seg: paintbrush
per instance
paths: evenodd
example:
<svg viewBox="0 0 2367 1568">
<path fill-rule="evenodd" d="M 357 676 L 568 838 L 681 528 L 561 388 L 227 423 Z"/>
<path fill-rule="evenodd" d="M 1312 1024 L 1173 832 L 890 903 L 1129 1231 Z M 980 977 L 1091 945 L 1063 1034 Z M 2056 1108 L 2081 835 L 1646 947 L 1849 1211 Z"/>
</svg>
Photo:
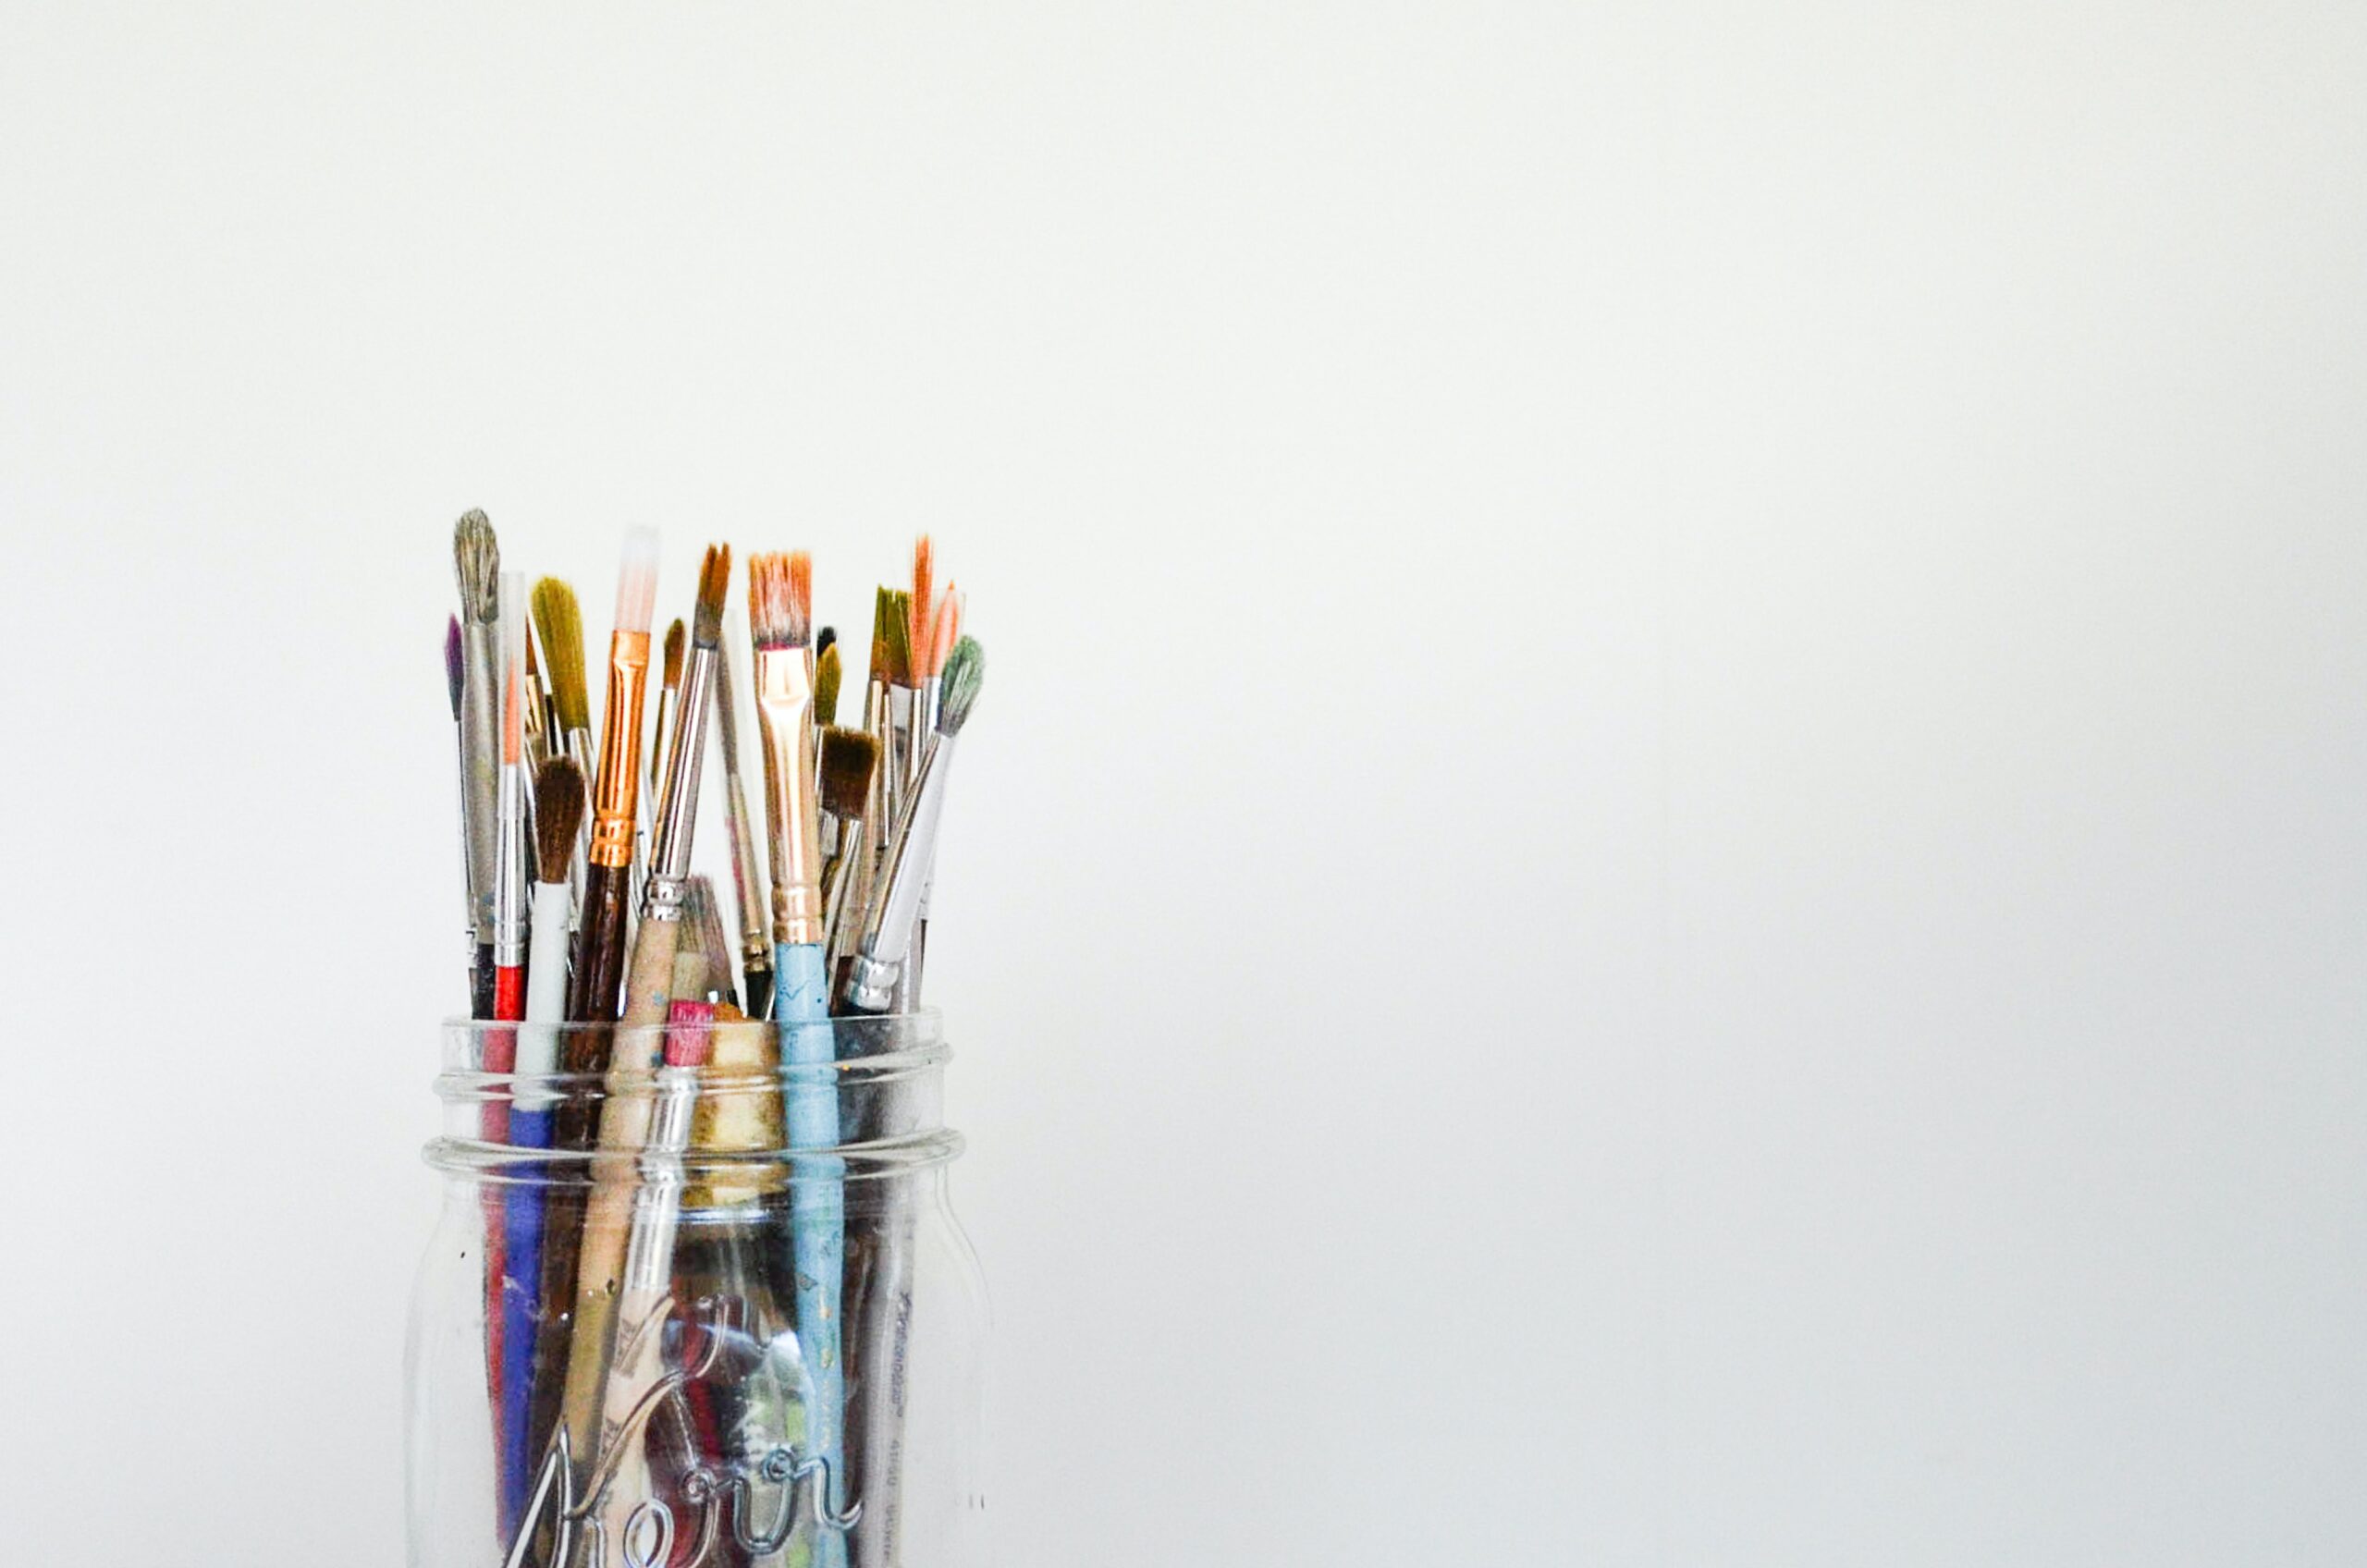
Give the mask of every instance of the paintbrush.
<svg viewBox="0 0 2367 1568">
<path fill-rule="evenodd" d="M 815 814 L 810 641 L 811 557 L 801 552 L 751 558 L 749 600 L 772 875 L 772 934 L 775 943 L 775 1015 L 789 1086 L 785 1098 L 791 1150 L 832 1150 L 839 1141 L 839 1120 L 816 822 Z M 833 1155 L 796 1160 L 791 1189 L 791 1245 L 801 1357 L 809 1381 L 806 1430 L 813 1456 L 820 1460 L 830 1514 L 844 1512 L 843 1376 L 840 1350 L 844 1232 L 843 1161 Z M 843 1534 L 824 1527 L 816 1536 L 816 1568 L 837 1568 L 845 1562 Z"/>
<path fill-rule="evenodd" d="M 551 754 L 550 743 L 555 728 L 551 720 L 549 694 L 538 661 L 534 636 L 529 617 L 522 645 L 523 680 L 527 701 L 524 715 L 524 753 L 530 772 Z M 518 580 L 521 586 L 521 615 L 529 614 L 523 603 L 522 576 Z"/>
<path fill-rule="evenodd" d="M 957 739 L 975 704 L 983 681 L 983 652 L 975 638 L 963 637 L 951 651 L 945 668 L 940 708 L 935 733 L 918 781 L 889 835 L 879 878 L 865 904 L 863 940 L 845 984 L 841 998 L 849 1011 L 882 1013 L 894 1008 L 933 862 L 947 781 Z"/>
<path fill-rule="evenodd" d="M 944 667 L 959 639 L 963 600 L 957 589 L 950 582 L 929 609 L 930 627 L 926 637 L 916 637 L 914 655 L 918 679 L 914 722 L 917 738 L 912 753 L 916 772 L 924 753 L 932 747 L 939 710 Z M 930 882 L 925 881 L 911 949 L 899 989 L 896 1011 L 907 1013 L 918 1007 L 926 956 Z M 915 619 L 919 617 L 916 595 Z"/>
<path fill-rule="evenodd" d="M 702 567 L 693 639 L 654 826 L 652 854 L 627 977 L 620 1029 L 608 1064 L 592 1191 L 584 1218 L 574 1293 L 575 1313 L 561 1419 L 574 1463 L 587 1466 L 598 1464 L 607 1435 L 600 1429 L 612 1326 L 620 1350 L 663 1325 L 619 1317 L 636 1181 L 635 1157 L 648 1143 L 654 1107 L 650 1060 L 669 1011 L 674 959 L 679 949 L 702 757 L 717 669 L 723 598 L 730 573 L 730 548 L 710 545 Z"/>
<path fill-rule="evenodd" d="M 866 847 L 865 816 L 873 792 L 873 778 L 879 755 L 877 739 L 860 731 L 830 727 L 822 732 L 818 770 L 818 796 L 823 823 L 834 826 L 837 849 L 825 861 L 821 885 L 825 913 L 826 944 L 832 959 L 831 974 L 836 974 L 841 937 L 847 927 L 846 912 L 852 909 L 860 920 L 871 859 Z"/>
<path fill-rule="evenodd" d="M 719 653 L 718 678 L 715 683 L 716 738 L 724 764 L 724 806 L 731 852 L 730 863 L 740 935 L 741 966 L 746 977 L 746 1010 L 759 1018 L 770 1008 L 771 960 L 767 930 L 765 881 L 756 849 L 754 827 L 746 803 L 736 716 L 734 667 L 728 636 Z"/>
<path fill-rule="evenodd" d="M 698 952 L 705 967 L 705 999 L 741 1012 L 734 981 L 736 947 L 726 933 L 718 899 L 711 878 L 696 874 L 686 880 L 685 937 L 695 935 Z"/>
<path fill-rule="evenodd" d="M 543 1085 L 558 1069 L 558 1026 L 566 1017 L 568 930 L 573 906 L 569 881 L 585 806 L 584 774 L 572 759 L 561 756 L 542 763 L 534 778 L 536 871 L 532 899 L 533 951 L 543 956 L 529 966 L 524 1024 L 517 1031 L 516 1073 L 507 1138 L 513 1149 L 544 1149 L 552 1145 L 552 1096 Z M 515 1529 L 537 1455 L 556 1412 L 557 1381 L 536 1374 L 563 1350 L 562 1332 L 540 1325 L 546 1180 L 539 1170 L 530 1168 L 506 1195 L 499 1469 L 504 1537 Z"/>
<path fill-rule="evenodd" d="M 592 805 L 594 826 L 589 847 L 569 1008 L 570 1021 L 609 1022 L 615 1019 L 625 949 L 625 931 L 637 820 L 644 698 L 649 656 L 649 619 L 656 588 L 657 542 L 655 531 L 638 528 L 628 534 L 624 549 L 603 715 L 601 749 Z"/>
<path fill-rule="evenodd" d="M 662 643 L 661 680 L 649 753 L 648 770 L 641 803 L 641 837 L 637 846 L 633 904 L 637 910 L 645 895 L 645 870 L 651 838 L 649 820 L 656 807 L 675 725 L 675 714 L 682 671 L 685 632 L 683 622 L 678 618 L 668 627 Z"/>
<path fill-rule="evenodd" d="M 817 646 L 815 668 L 815 701 L 813 708 L 813 726 L 816 739 L 817 770 L 819 764 L 818 753 L 822 734 L 834 725 L 842 679 L 841 658 L 834 646 Z M 820 822 L 820 849 L 826 859 L 836 854 L 839 847 L 834 822 L 826 815 Z"/>
<path fill-rule="evenodd" d="M 576 594 L 570 585 L 556 577 L 543 577 L 534 585 L 532 603 L 533 618 L 550 682 L 555 735 L 552 753 L 563 753 L 574 762 L 586 781 L 594 776 L 595 762 L 591 733 L 582 618 Z M 589 814 L 579 812 L 579 838 L 568 881 L 579 908 L 583 891 L 583 861 L 589 851 L 591 826 Z M 570 932 L 576 915 L 570 913 Z"/>
<path fill-rule="evenodd" d="M 473 974 L 472 1015 L 480 1019 L 491 1016 L 494 982 L 493 944 L 498 756 L 496 625 L 498 595 L 498 548 L 494 531 L 483 511 L 472 509 L 456 523 L 453 546 L 460 605 L 464 673 L 461 733 L 464 782 L 463 814 L 469 851 L 477 950 Z"/>
</svg>

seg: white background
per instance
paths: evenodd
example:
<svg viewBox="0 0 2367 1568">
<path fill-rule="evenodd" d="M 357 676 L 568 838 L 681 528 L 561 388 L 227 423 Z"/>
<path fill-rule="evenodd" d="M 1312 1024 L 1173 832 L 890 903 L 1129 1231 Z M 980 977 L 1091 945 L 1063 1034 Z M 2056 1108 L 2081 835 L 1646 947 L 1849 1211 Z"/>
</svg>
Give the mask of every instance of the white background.
<svg viewBox="0 0 2367 1568">
<path fill-rule="evenodd" d="M 973 1139 L 956 1187 L 997 1294 L 993 1503 L 1007 1565 L 2340 1564 L 2367 1560 L 2367 9 L 2334 4 L 1377 4 L 46 6 L 0 16 L 0 516 L 10 869 L 0 1514 L 12 1562 L 374 1565 L 399 1561 L 399 1318 L 429 1215 L 435 1021 L 460 1002 L 450 735 L 438 665 L 455 515 L 487 508 L 514 564 L 576 577 L 598 637 L 624 526 L 666 530 L 662 615 L 682 612 L 700 545 L 815 548 L 824 616 L 848 625 L 921 527 L 937 530 L 992 670 L 950 816 L 930 978 L 959 1043 L 954 1110 Z"/>
</svg>

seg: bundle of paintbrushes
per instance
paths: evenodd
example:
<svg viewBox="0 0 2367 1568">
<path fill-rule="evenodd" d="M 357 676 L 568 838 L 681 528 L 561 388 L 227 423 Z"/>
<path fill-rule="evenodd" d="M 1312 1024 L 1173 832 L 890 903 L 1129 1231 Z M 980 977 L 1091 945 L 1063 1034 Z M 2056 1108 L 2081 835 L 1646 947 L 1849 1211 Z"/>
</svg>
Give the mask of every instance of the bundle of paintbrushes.
<svg viewBox="0 0 2367 1568">
<path fill-rule="evenodd" d="M 484 1348 L 497 1502 L 509 1562 L 569 1568 L 625 1539 L 650 1563 L 643 1495 L 665 1476 L 713 1487 L 698 1452 L 764 1415 L 793 1409 L 802 1462 L 818 1477 L 808 1561 L 817 1568 L 892 1564 L 903 1397 L 870 1371 L 901 1364 L 913 1243 L 908 1198 L 848 1213 L 838 1150 L 863 1130 L 840 1125 L 839 1019 L 913 1011 L 921 1000 L 931 876 L 952 756 L 984 678 L 979 644 L 962 634 L 963 597 L 937 582 L 930 541 L 918 542 L 910 586 L 877 590 L 860 728 L 838 726 L 841 647 L 813 618 L 811 561 L 804 553 L 760 554 L 746 562 L 747 658 L 730 652 L 730 549 L 708 547 L 688 611 L 665 637 L 656 702 L 649 701 L 657 540 L 644 529 L 626 537 L 595 729 L 582 613 L 569 583 L 502 572 L 492 525 L 472 510 L 453 536 L 460 604 L 446 640 L 447 674 L 459 744 L 470 1016 L 484 1021 L 482 1071 L 509 1092 L 487 1094 L 480 1135 L 529 1176 L 486 1186 Z M 767 1121 L 791 1158 L 770 1209 L 753 1185 L 747 1223 L 689 1229 L 684 1217 L 730 1206 L 686 1172 L 685 1157 L 756 1146 Z M 769 1280 L 794 1366 L 736 1362 L 692 1328 L 681 1303 L 762 1296 Z M 717 751 L 730 897 L 690 870 L 709 746 Z M 661 1398 L 682 1405 L 674 1430 L 705 1435 L 669 1451 L 645 1438 Z M 769 1084 L 754 1110 L 712 1085 Z M 571 1188 L 535 1177 L 569 1162 L 584 1176 Z M 742 777 L 742 734 L 757 745 L 761 775 Z M 725 1542 L 717 1561 L 773 1562 Z M 864 1505 L 880 1527 L 847 1537 Z"/>
</svg>

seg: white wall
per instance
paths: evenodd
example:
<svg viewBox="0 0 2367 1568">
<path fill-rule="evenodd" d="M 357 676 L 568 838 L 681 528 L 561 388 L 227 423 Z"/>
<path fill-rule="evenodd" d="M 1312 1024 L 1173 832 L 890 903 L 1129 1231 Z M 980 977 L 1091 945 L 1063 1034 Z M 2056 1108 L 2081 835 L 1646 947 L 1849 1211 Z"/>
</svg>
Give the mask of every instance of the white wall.
<svg viewBox="0 0 2367 1568">
<path fill-rule="evenodd" d="M 401 1297 L 428 1213 L 433 1022 L 458 1000 L 449 741 L 437 668 L 452 517 L 483 505 L 519 565 L 575 573 L 599 622 L 621 528 L 661 524 L 674 608 L 704 540 L 817 549 L 825 610 L 845 624 L 917 527 L 936 528 L 993 664 L 951 817 L 931 976 L 959 1036 L 960 1197 L 995 1282 L 1002 1561 L 1084 1568 L 1278 1564 L 2321 1564 L 2367 1559 L 2367 1063 L 2365 424 L 2367 11 L 2309 5 L 897 5 L 690 8 L 18 5 L 0 33 L 0 499 L 16 898 L 0 920 L 14 989 L 0 1521 L 27 1560 L 193 1563 L 396 1562 Z"/>
</svg>

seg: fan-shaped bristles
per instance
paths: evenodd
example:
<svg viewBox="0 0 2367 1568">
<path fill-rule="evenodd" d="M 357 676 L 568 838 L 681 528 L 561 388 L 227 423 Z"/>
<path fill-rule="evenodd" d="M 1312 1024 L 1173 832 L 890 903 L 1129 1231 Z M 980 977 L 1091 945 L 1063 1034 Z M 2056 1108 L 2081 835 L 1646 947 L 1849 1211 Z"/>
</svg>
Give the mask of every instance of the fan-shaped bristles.
<svg viewBox="0 0 2367 1568">
<path fill-rule="evenodd" d="M 892 684 L 909 687 L 916 684 L 909 632 L 911 595 L 903 591 L 889 590 L 881 673 Z"/>
<path fill-rule="evenodd" d="M 541 642 L 558 721 L 563 730 L 589 730 L 590 725 L 581 610 L 572 586 L 554 576 L 539 579 L 532 594 L 533 618 Z"/>
<path fill-rule="evenodd" d="M 810 631 L 810 557 L 803 552 L 775 553 L 754 555 L 749 560 L 749 603 L 752 643 L 760 651 L 804 646 Z"/>
<path fill-rule="evenodd" d="M 656 530 L 643 527 L 628 531 L 623 546 L 614 631 L 646 634 L 651 624 L 657 574 L 658 541 Z"/>
<path fill-rule="evenodd" d="M 568 883 L 586 800 L 586 787 L 582 770 L 571 758 L 561 756 L 548 759 L 537 769 L 534 783 L 534 824 L 537 855 L 537 880 L 546 884 Z"/>
<path fill-rule="evenodd" d="M 974 637 L 963 636 L 956 643 L 948 656 L 943 675 L 938 727 L 939 733 L 949 736 L 957 735 L 965 723 L 983 684 L 983 648 Z"/>
<path fill-rule="evenodd" d="M 670 623 L 663 640 L 662 670 L 662 683 L 668 691 L 678 688 L 681 681 L 686 638 L 684 623 L 678 618 Z"/>
<path fill-rule="evenodd" d="M 963 602 L 959 591 L 949 582 L 946 594 L 939 599 L 929 643 L 932 662 L 926 673 L 931 677 L 941 677 L 951 651 L 959 639 Z"/>
<path fill-rule="evenodd" d="M 905 614 L 912 684 L 934 670 L 930 640 L 936 625 L 935 610 L 933 542 L 926 533 L 916 539 L 914 555 L 913 587 Z"/>
<path fill-rule="evenodd" d="M 448 620 L 448 632 L 445 644 L 445 661 L 451 712 L 456 725 L 460 719 L 465 682 L 465 663 L 459 618 L 455 615 Z"/>
<path fill-rule="evenodd" d="M 872 777 L 878 760 L 877 738 L 862 731 L 833 727 L 823 729 L 819 753 L 819 800 L 822 810 L 842 819 L 862 818 L 866 812 Z"/>
<path fill-rule="evenodd" d="M 719 643 L 723 610 L 730 573 L 731 553 L 729 545 L 709 545 L 703 560 L 693 625 L 693 639 L 700 647 L 716 648 Z"/>
<path fill-rule="evenodd" d="M 463 619 L 491 623 L 497 615 L 499 559 L 497 543 L 491 524 L 483 510 L 472 509 L 459 520 L 454 532 L 454 557 Z"/>
<path fill-rule="evenodd" d="M 815 681 L 815 704 L 816 722 L 825 726 L 834 724 L 842 679 L 841 660 L 837 647 L 834 643 L 822 649 L 817 656 Z"/>
</svg>

